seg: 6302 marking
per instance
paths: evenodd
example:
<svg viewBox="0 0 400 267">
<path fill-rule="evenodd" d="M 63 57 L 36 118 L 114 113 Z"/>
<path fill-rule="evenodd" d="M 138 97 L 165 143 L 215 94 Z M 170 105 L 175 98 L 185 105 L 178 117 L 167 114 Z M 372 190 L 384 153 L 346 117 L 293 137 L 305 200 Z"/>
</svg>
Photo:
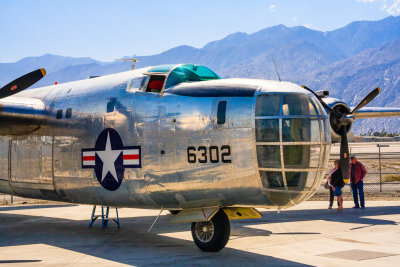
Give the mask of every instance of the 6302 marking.
<svg viewBox="0 0 400 267">
<path fill-rule="evenodd" d="M 197 148 L 193 146 L 188 147 L 187 150 L 187 159 L 189 163 L 217 163 L 221 162 L 226 163 L 230 163 L 232 162 L 231 155 L 231 149 L 229 145 L 224 145 L 220 148 L 217 146 L 211 146 L 207 148 L 206 146 L 198 146 Z"/>
</svg>

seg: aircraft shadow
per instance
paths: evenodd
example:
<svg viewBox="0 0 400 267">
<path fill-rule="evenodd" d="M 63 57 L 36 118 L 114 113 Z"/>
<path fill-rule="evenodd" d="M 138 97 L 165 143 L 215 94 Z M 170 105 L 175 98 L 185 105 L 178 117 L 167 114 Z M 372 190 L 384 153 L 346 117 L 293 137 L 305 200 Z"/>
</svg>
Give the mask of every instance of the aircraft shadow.
<svg viewBox="0 0 400 267">
<path fill-rule="evenodd" d="M 35 205 L 17 206 L 8 206 L 0 207 L 0 211 L 8 211 L 19 210 L 38 209 L 51 208 L 68 207 L 79 206 L 75 204 L 53 204 L 51 205 Z"/>
<path fill-rule="evenodd" d="M 248 220 L 246 224 L 255 224 L 276 223 L 298 221 L 303 221 L 322 220 L 335 222 L 352 223 L 363 224 L 371 226 L 380 225 L 396 225 L 399 223 L 391 220 L 368 218 L 367 217 L 387 215 L 400 214 L 400 206 L 385 206 L 383 207 L 371 207 L 364 209 L 359 209 L 345 208 L 343 212 L 339 212 L 334 209 L 329 210 L 327 209 L 301 210 L 284 210 L 279 213 L 271 211 L 262 212 L 263 218 L 256 220 Z"/>
<path fill-rule="evenodd" d="M 121 263 L 139 266 L 160 264 L 168 266 L 177 265 L 193 265 L 197 266 L 214 264 L 221 265 L 241 265 L 245 262 L 247 266 L 256 265 L 285 265 L 296 266 L 304 264 L 227 247 L 219 253 L 203 253 L 194 244 L 192 240 L 186 240 L 165 235 L 191 230 L 189 224 L 170 224 L 169 220 L 172 215 L 162 215 L 151 232 L 146 233 L 156 216 L 146 216 L 121 218 L 122 229 L 118 229 L 112 221 L 107 229 L 102 230 L 99 222 L 94 223 L 93 228 L 88 228 L 88 220 L 75 220 L 54 218 L 42 216 L 17 215 L 4 213 L 0 215 L 2 226 L 0 230 L 0 247 L 33 244 L 46 244 Z M 312 210 L 283 210 L 278 215 L 276 211 L 262 212 L 264 218 L 253 220 L 237 220 L 231 222 L 232 228 L 231 240 L 249 236 L 292 235 L 317 235 L 322 234 L 317 232 L 294 232 L 276 233 L 266 230 L 246 227 L 250 225 L 299 221 L 323 220 L 337 222 L 363 224 L 367 227 L 375 225 L 395 225 L 399 223 L 391 220 L 367 218 L 373 216 L 400 214 L 400 206 L 387 206 L 385 207 L 372 207 L 364 210 L 358 209 L 347 209 L 343 212 L 322 209 Z"/>
<path fill-rule="evenodd" d="M 202 266 L 209 265 L 234 266 L 246 264 L 246 266 L 266 265 L 293 266 L 309 266 L 300 263 L 231 248 L 227 247 L 219 253 L 206 253 L 199 250 L 192 241 L 163 235 L 165 234 L 191 230 L 189 224 L 170 224 L 169 220 L 172 215 L 162 215 L 153 230 L 148 234 L 147 230 L 154 220 L 156 216 L 121 218 L 121 230 L 112 221 L 107 229 L 102 230 L 100 222 L 96 222 L 92 228 L 88 228 L 88 220 L 75 220 L 54 218 L 42 216 L 32 216 L 1 213 L 0 218 L 2 227 L 0 227 L 0 247 L 34 244 L 45 244 L 117 262 L 136 266 L 157 265 L 169 266 L 184 265 Z M 260 235 L 271 234 L 265 231 L 260 232 L 256 229 L 243 228 L 240 223 L 239 227 L 233 226 L 232 234 L 243 234 Z M 22 255 L 21 259 L 15 260 L 1 259 L 5 262 L 32 261 L 25 259 Z"/>
</svg>

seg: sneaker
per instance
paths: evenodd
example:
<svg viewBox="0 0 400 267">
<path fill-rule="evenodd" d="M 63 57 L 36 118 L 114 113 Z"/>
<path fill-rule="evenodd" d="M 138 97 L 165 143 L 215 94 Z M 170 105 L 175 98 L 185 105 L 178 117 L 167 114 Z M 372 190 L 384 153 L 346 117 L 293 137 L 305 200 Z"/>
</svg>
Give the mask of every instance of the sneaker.
<svg viewBox="0 0 400 267">
<path fill-rule="evenodd" d="M 330 205 L 329 204 L 328 209 L 332 209 L 332 205 Z"/>
<path fill-rule="evenodd" d="M 361 209 L 365 209 L 365 206 L 361 206 Z"/>
<path fill-rule="evenodd" d="M 361 208 L 358 206 L 353 206 L 354 210 L 355 209 Z"/>
</svg>

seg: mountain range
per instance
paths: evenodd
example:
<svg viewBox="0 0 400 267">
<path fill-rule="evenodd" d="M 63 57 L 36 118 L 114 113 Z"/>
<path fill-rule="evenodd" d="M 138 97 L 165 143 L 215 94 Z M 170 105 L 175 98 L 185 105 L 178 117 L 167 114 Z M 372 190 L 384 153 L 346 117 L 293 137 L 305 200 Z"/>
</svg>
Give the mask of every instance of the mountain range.
<svg viewBox="0 0 400 267">
<path fill-rule="evenodd" d="M 324 32 L 300 26 L 288 27 L 281 25 L 266 28 L 257 32 L 250 34 L 240 32 L 229 35 L 223 39 L 211 42 L 200 48 L 182 45 L 156 55 L 146 56 L 133 56 L 139 59 L 136 68 L 152 65 L 180 63 L 192 63 L 205 65 L 211 68 L 223 77 L 238 77 L 272 79 L 278 79 L 273 62 L 275 61 L 282 80 L 303 84 L 315 90 L 329 90 L 331 95 L 342 99 L 351 106 L 356 104 L 374 88 L 379 86 L 383 89 L 381 93 L 369 106 L 400 106 L 400 16 L 391 16 L 379 21 L 358 21 L 336 30 Z M 46 68 L 48 75 L 32 87 L 37 87 L 76 80 L 84 79 L 92 75 L 104 75 L 129 70 L 130 62 L 102 62 L 89 58 L 74 58 L 47 54 L 43 56 L 25 58 L 13 63 L 0 63 L 0 86 L 32 70 L 42 67 Z M 372 130 L 400 131 L 400 118 L 387 119 L 357 120 L 352 129 L 356 134 Z"/>
</svg>

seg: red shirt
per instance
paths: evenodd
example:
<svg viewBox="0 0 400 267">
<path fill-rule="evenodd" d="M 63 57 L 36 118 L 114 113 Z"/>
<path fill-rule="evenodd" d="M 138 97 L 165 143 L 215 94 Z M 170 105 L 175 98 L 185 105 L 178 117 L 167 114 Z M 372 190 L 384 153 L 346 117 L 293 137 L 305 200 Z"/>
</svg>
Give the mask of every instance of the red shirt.
<svg viewBox="0 0 400 267">
<path fill-rule="evenodd" d="M 365 176 L 367 172 L 363 164 L 358 161 L 357 160 L 356 164 L 350 164 L 349 170 L 350 178 L 350 182 L 353 183 L 357 184 L 359 181 L 363 181 L 363 179 Z M 355 172 L 355 177 L 351 177 L 351 171 L 353 165 L 355 169 L 354 174 Z"/>
</svg>

